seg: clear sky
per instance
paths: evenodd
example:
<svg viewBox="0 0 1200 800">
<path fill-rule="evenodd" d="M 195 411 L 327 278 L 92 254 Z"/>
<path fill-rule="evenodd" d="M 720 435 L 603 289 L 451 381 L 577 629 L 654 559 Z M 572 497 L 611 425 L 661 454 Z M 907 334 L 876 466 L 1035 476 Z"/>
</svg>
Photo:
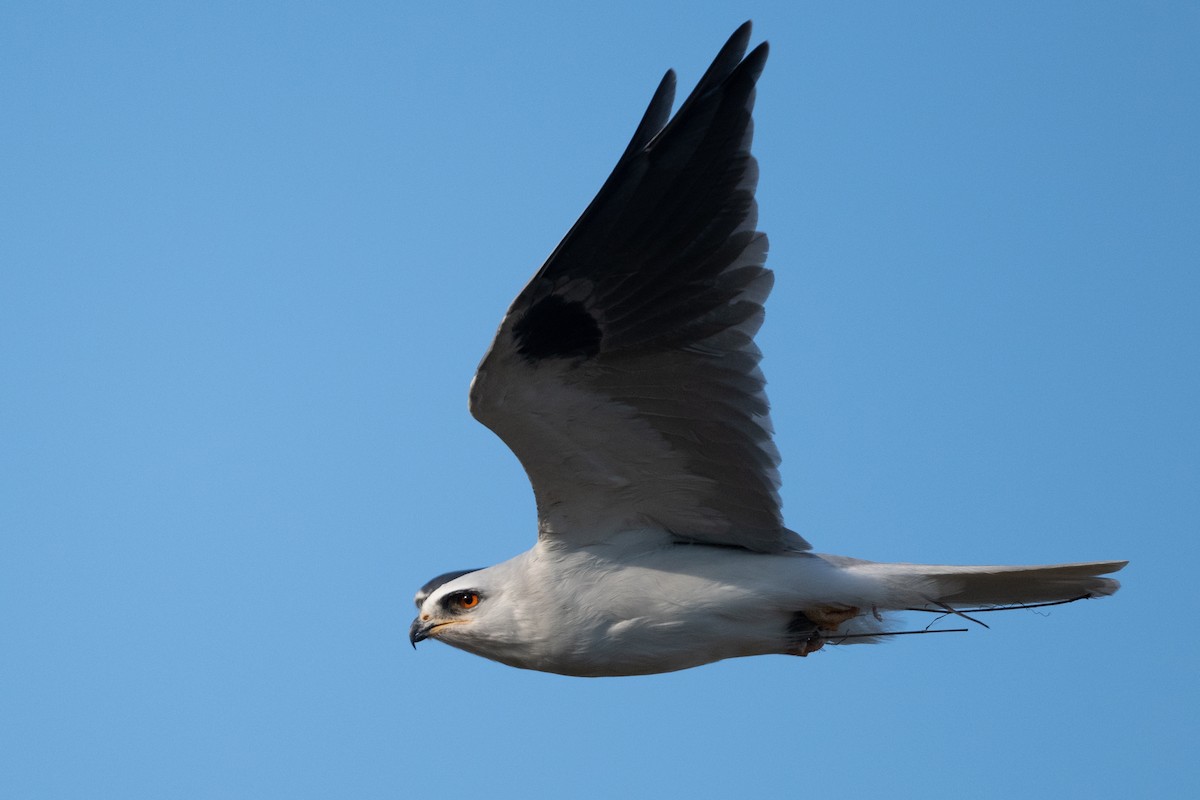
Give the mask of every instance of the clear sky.
<svg viewBox="0 0 1200 800">
<path fill-rule="evenodd" d="M 63 3 L 44 0 L 0 5 L 0 798 L 13 798 L 1046 797 L 1197 797 L 1196 563 L 1200 553 L 1200 10 L 1195 3 L 252 3 Z M 759 204 L 778 280 L 761 338 L 783 465 L 786 520 L 821 550 L 883 560 L 987 564 L 1131 558 L 1117 598 L 990 617 L 992 630 L 825 650 L 809 658 L 748 658 L 658 677 L 584 680 L 513 670 L 428 641 L 414 654 L 406 639 L 413 590 L 435 573 L 499 562 L 533 543 L 533 499 L 515 458 L 466 412 L 467 383 L 507 305 L 589 200 L 622 150 L 663 71 L 674 66 L 686 93 L 733 28 L 749 17 L 773 49 L 758 95 Z"/>
</svg>

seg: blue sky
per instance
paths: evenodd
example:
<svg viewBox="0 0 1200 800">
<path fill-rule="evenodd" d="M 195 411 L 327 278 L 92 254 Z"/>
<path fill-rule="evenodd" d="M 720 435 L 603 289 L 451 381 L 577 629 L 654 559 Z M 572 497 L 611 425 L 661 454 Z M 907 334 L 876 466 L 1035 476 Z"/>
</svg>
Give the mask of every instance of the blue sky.
<svg viewBox="0 0 1200 800">
<path fill-rule="evenodd" d="M 785 797 L 1185 797 L 1197 790 L 1196 637 L 1189 631 L 1200 529 L 1200 105 L 1200 12 L 1193 3 L 590 4 L 462 3 L 8 3 L 0 11 L 0 516 L 0 795 L 6 798 Z M 755 115 L 761 216 L 778 279 L 760 339 L 782 453 L 786 519 L 822 550 L 882 560 L 988 564 L 1131 558 L 1116 599 L 994 617 L 992 630 L 725 663 L 655 678 L 583 680 L 513 670 L 429 642 L 414 654 L 406 640 L 413 590 L 438 571 L 497 563 L 532 544 L 533 499 L 515 458 L 466 412 L 466 386 L 506 306 L 593 195 L 621 151 L 664 69 L 675 67 L 687 92 L 728 34 L 747 17 L 773 46 Z"/>
</svg>

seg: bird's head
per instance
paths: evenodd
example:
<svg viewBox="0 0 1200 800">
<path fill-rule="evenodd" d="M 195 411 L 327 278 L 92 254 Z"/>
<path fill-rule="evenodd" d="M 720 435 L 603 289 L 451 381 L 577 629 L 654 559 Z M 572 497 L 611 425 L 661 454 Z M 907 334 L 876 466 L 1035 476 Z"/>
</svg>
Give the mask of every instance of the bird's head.
<svg viewBox="0 0 1200 800">
<path fill-rule="evenodd" d="M 466 643 L 472 639 L 470 629 L 492 612 L 493 593 L 485 585 L 486 570 L 471 569 L 445 573 L 434 578 L 419 589 L 413 600 L 419 612 L 410 629 L 410 641 L 415 648 L 417 642 L 433 637 L 455 646 L 471 649 Z"/>
<path fill-rule="evenodd" d="M 552 621 L 562 614 L 556 610 L 563 604 L 556 593 L 558 582 L 550 581 L 548 587 L 529 582 L 527 574 L 527 553 L 485 569 L 457 571 L 440 575 L 424 585 L 413 598 L 418 612 L 409 630 L 412 644 L 432 638 L 459 649 L 513 666 L 536 669 L 558 649 L 572 647 L 571 637 Z"/>
</svg>

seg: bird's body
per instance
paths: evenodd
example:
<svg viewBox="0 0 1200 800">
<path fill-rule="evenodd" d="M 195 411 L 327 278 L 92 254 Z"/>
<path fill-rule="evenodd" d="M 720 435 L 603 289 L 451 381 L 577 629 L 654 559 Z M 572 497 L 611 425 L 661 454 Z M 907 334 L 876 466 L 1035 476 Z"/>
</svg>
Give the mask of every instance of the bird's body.
<svg viewBox="0 0 1200 800">
<path fill-rule="evenodd" d="M 1119 584 L 1103 575 L 1124 567 L 1124 561 L 1023 567 L 886 564 L 812 553 L 806 540 L 783 525 L 779 496 L 778 455 L 773 443 L 758 349 L 753 342 L 774 277 L 765 267 L 767 237 L 757 230 L 756 163 L 750 152 L 754 87 L 767 57 L 765 43 L 743 57 L 749 37 L 748 22 L 734 34 L 673 118 L 669 117 L 675 78 L 668 72 L 610 178 L 566 237 L 513 303 L 480 366 L 470 391 L 472 413 L 514 449 L 533 485 L 538 507 L 538 542 L 531 550 L 494 567 L 439 575 L 418 592 L 411 641 L 432 638 L 511 666 L 581 676 L 633 675 L 674 671 L 732 657 L 768 654 L 807 655 L 828 643 L 867 642 L 887 632 L 889 612 L 906 609 L 952 612 L 964 606 L 1004 607 L 1112 594 Z"/>
<path fill-rule="evenodd" d="M 674 543 L 657 531 L 625 531 L 606 542 L 580 546 L 541 543 L 509 561 L 457 581 L 462 586 L 501 585 L 505 619 L 492 627 L 516 634 L 494 639 L 471 634 L 458 639 L 453 624 L 440 632 L 442 641 L 512 666 L 579 676 L 631 675 L 673 671 L 731 657 L 789 651 L 809 637 L 788 632 L 798 610 L 830 596 L 861 596 L 852 579 L 809 553 L 765 554 L 736 549 Z M 498 597 L 484 590 L 482 605 Z"/>
<path fill-rule="evenodd" d="M 431 612 L 430 620 L 413 623 L 420 639 L 433 634 L 446 643 L 510 666 L 584 677 L 636 675 L 674 671 L 734 657 L 773 654 L 807 655 L 826 643 L 868 642 L 887 631 L 886 611 L 928 606 L 940 597 L 974 606 L 1067 600 L 1108 593 L 1116 583 L 1095 573 L 1119 567 L 1120 563 L 1016 567 L 965 567 L 877 563 L 800 551 L 758 553 L 739 548 L 683 543 L 658 530 L 627 530 L 595 543 L 574 546 L 545 540 L 507 562 L 460 576 L 436 588 L 439 598 L 470 591 L 481 595 L 478 608 L 457 618 Z"/>
</svg>

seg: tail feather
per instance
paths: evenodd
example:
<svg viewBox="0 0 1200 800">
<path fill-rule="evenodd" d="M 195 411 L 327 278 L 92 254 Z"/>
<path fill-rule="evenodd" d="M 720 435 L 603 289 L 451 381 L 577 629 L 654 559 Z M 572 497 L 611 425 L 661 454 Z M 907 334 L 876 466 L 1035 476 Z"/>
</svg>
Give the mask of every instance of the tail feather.
<svg viewBox="0 0 1200 800">
<path fill-rule="evenodd" d="M 1045 603 L 1068 602 L 1085 598 L 1111 595 L 1119 589 L 1118 580 L 1102 576 L 1122 570 L 1128 561 L 1111 561 L 1046 565 L 1012 566 L 963 566 L 873 562 L 826 554 L 812 554 L 835 568 L 844 580 L 845 591 L 830 606 L 803 610 L 807 620 L 834 622 L 833 627 L 824 626 L 819 643 L 844 644 L 872 643 L 898 633 L 945 632 L 928 629 L 893 631 L 889 611 L 937 611 L 943 613 L 1021 607 Z M 838 619 L 848 611 L 854 615 L 848 619 Z"/>
<path fill-rule="evenodd" d="M 1117 580 L 1101 576 L 1121 570 L 1128 561 L 1106 561 L 1052 565 L 1012 566 L 961 566 L 906 564 L 872 564 L 870 568 L 890 583 L 904 585 L 914 581 L 924 585 L 920 592 L 928 607 L 972 605 L 1009 605 L 1059 601 L 1111 595 L 1121 586 Z"/>
</svg>

